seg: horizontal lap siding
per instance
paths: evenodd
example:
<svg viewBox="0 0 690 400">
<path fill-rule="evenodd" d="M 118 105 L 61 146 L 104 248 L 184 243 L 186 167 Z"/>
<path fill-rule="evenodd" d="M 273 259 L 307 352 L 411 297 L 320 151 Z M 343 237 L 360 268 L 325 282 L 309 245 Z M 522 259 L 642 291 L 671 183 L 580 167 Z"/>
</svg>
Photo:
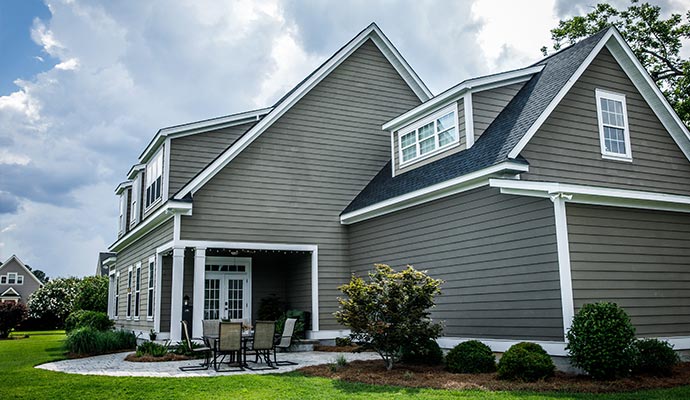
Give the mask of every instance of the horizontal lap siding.
<svg viewBox="0 0 690 400">
<path fill-rule="evenodd" d="M 169 186 L 169 196 L 173 195 L 188 182 L 207 165 L 226 149 L 254 124 L 243 124 L 231 127 L 178 138 L 171 140 L 170 159 Z"/>
<path fill-rule="evenodd" d="M 538 131 L 521 154 L 530 162 L 530 172 L 521 176 L 526 180 L 550 181 L 687 195 L 690 195 L 690 163 L 607 49 L 603 49 Z M 601 155 L 595 95 L 596 88 L 624 94 L 626 98 L 633 163 L 602 159 Z"/>
<path fill-rule="evenodd" d="M 12 288 L 20 295 L 20 302 L 26 304 L 31 294 L 33 294 L 41 285 L 32 277 L 26 271 L 14 258 L 11 261 L 5 264 L 2 264 L 2 268 L 0 268 L 0 275 L 6 275 L 13 272 L 23 276 L 23 284 L 19 285 L 15 284 L 0 284 L 0 294 L 6 291 L 10 288 Z"/>
<path fill-rule="evenodd" d="M 150 256 L 155 256 L 157 247 L 169 242 L 173 239 L 173 222 L 171 218 L 139 239 L 134 243 L 117 253 L 116 270 L 120 272 L 119 305 L 119 316 L 115 326 L 122 326 L 128 329 L 142 330 L 147 331 L 153 327 L 153 322 L 146 321 L 146 317 L 148 302 L 148 260 Z M 133 265 L 133 288 L 135 283 L 136 262 L 141 262 L 141 284 L 140 321 L 126 320 L 127 292 L 127 281 L 128 267 Z M 131 301 L 134 305 L 134 294 Z"/>
<path fill-rule="evenodd" d="M 351 226 L 351 254 L 354 272 L 361 276 L 372 269 L 374 263 L 384 263 L 397 267 L 410 264 L 445 282 L 432 315 L 436 319 L 445 321 L 444 336 L 542 340 L 562 340 L 563 335 L 553 206 L 549 200 L 503 195 L 494 189 L 482 188 L 360 223 Z"/>
<path fill-rule="evenodd" d="M 348 280 L 350 272 L 347 251 L 346 228 L 339 223 L 339 215 L 390 158 L 390 136 L 380 128 L 383 123 L 419 104 L 417 98 L 372 42 L 367 42 L 356 51 L 194 195 L 194 211 L 192 217 L 182 217 L 181 239 L 277 243 L 316 244 L 318 248 L 321 329 L 338 329 L 332 314 L 336 309 L 337 287 Z M 294 298 L 303 307 L 310 298 L 305 294 Z M 298 290 L 309 290 L 302 279 L 295 277 Z"/>
<path fill-rule="evenodd" d="M 479 137 L 488 127 L 498 115 L 508 104 L 524 85 L 524 82 L 478 92 L 472 94 L 473 116 L 475 139 Z"/>
<path fill-rule="evenodd" d="M 576 309 L 587 303 L 599 301 L 612 301 L 622 306 L 631 317 L 639 336 L 690 336 L 690 214 L 567 204 L 567 214 L 574 299 Z"/>
</svg>

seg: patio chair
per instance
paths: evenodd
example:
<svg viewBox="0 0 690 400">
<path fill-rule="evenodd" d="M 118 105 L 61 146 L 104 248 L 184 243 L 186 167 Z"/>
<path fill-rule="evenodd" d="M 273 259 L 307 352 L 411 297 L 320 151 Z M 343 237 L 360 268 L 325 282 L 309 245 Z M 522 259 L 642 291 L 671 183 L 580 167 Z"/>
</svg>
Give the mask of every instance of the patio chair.
<svg viewBox="0 0 690 400">
<path fill-rule="evenodd" d="M 182 327 L 182 332 L 184 336 L 184 340 L 191 351 L 195 354 L 204 352 L 205 358 L 205 362 L 199 365 L 180 367 L 178 368 L 183 371 L 206 370 L 209 368 L 210 364 L 211 349 L 209 346 L 205 345 L 201 347 L 194 348 L 192 340 L 204 340 L 200 339 L 193 339 L 190 337 L 188 327 L 186 321 L 181 321 Z"/>
<path fill-rule="evenodd" d="M 251 349 L 247 349 L 248 346 L 245 347 L 245 352 L 244 356 L 246 361 L 247 354 L 254 355 L 255 359 L 254 363 L 258 363 L 261 358 L 266 363 L 267 367 L 263 368 L 254 368 L 247 366 L 248 369 L 254 370 L 277 369 L 274 365 L 271 359 L 271 352 L 275 350 L 275 344 L 274 340 L 275 330 L 275 321 L 256 321 L 254 328 L 254 333 L 252 339 L 250 339 Z"/>
<path fill-rule="evenodd" d="M 235 372 L 244 371 L 242 337 L 242 323 L 221 322 L 219 326 L 219 337 L 214 350 L 214 369 L 218 372 Z M 237 367 L 235 369 L 228 369 L 222 370 L 218 367 L 224 363 L 226 357 L 230 357 L 226 364 Z M 223 357 L 218 361 L 219 356 Z"/>
<path fill-rule="evenodd" d="M 273 350 L 273 364 L 277 366 L 298 365 L 298 363 L 290 361 L 277 361 L 276 352 L 276 348 L 280 348 L 283 352 L 287 352 L 287 351 L 291 345 L 292 337 L 294 333 L 295 324 L 297 320 L 293 318 L 288 318 L 285 322 L 283 332 L 280 336 L 276 335 L 276 343 Z"/>
</svg>

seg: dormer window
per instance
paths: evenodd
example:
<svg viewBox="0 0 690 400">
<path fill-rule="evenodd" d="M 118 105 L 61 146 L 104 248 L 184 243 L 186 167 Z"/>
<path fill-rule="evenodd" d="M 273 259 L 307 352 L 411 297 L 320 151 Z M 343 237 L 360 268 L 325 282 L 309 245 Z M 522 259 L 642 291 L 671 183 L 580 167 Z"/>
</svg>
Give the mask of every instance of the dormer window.
<svg viewBox="0 0 690 400">
<path fill-rule="evenodd" d="M 453 105 L 437 112 L 400 131 L 398 138 L 401 165 L 409 164 L 428 157 L 438 152 L 443 149 L 448 148 L 459 143 L 459 138 L 457 126 L 457 104 Z"/>
<path fill-rule="evenodd" d="M 630 140 L 625 97 L 624 95 L 596 89 L 596 96 L 602 158 L 626 161 L 632 161 L 631 147 Z"/>
<path fill-rule="evenodd" d="M 161 198 L 162 186 L 163 162 L 163 153 L 162 148 L 149 162 L 146 167 L 145 180 L 146 178 L 146 186 L 145 208 L 149 208 Z"/>
<path fill-rule="evenodd" d="M 119 207 L 118 233 L 123 233 L 125 229 L 126 220 L 127 206 L 127 192 L 125 189 L 120 196 Z"/>
</svg>

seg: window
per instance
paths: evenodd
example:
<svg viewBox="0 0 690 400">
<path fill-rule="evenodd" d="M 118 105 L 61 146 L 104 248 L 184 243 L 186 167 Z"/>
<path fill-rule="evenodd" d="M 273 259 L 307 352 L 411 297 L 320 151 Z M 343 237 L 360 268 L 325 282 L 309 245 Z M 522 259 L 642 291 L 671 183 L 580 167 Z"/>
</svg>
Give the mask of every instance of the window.
<svg viewBox="0 0 690 400">
<path fill-rule="evenodd" d="M 7 276 L 3 275 L 4 276 L 0 276 L 0 284 L 7 284 Z"/>
<path fill-rule="evenodd" d="M 16 284 L 17 277 L 17 273 L 8 273 L 7 276 L 7 283 L 11 285 L 14 284 Z"/>
<path fill-rule="evenodd" d="M 139 211 L 138 207 L 139 205 L 138 201 L 140 196 L 140 189 L 141 187 L 139 175 L 133 180 L 132 189 L 130 203 L 130 226 L 132 226 L 138 222 L 138 217 Z"/>
<path fill-rule="evenodd" d="M 155 303 L 154 303 L 155 273 L 155 265 L 154 258 L 149 258 L 148 275 L 148 298 L 147 319 L 153 319 L 154 311 L 154 307 Z"/>
<path fill-rule="evenodd" d="M 114 292 L 115 293 L 114 298 L 114 318 L 115 316 L 116 320 L 119 314 L 119 297 L 120 279 L 120 275 L 118 271 L 116 274 L 116 280 Z"/>
<path fill-rule="evenodd" d="M 134 315 L 134 319 L 139 319 L 140 309 L 140 302 L 141 298 L 140 294 L 141 284 L 141 263 L 138 263 L 136 268 L 135 289 Z"/>
<path fill-rule="evenodd" d="M 128 271 L 127 292 L 127 303 L 126 318 L 129 319 L 131 318 L 132 304 L 132 279 L 133 275 L 132 271 L 132 267 L 130 266 Z"/>
<path fill-rule="evenodd" d="M 146 167 L 145 180 L 146 178 L 146 194 L 145 207 L 148 208 L 161 198 L 162 184 L 163 156 L 162 148 L 149 162 Z"/>
<path fill-rule="evenodd" d="M 17 278 L 17 285 L 23 285 L 24 276 L 22 275 L 18 275 Z"/>
<path fill-rule="evenodd" d="M 399 143 L 401 165 L 419 159 L 424 158 L 434 153 L 438 150 L 448 147 L 453 144 L 458 143 L 459 139 L 457 127 L 457 105 L 455 104 L 438 112 L 416 124 L 410 129 L 401 130 L 399 136 Z"/>
<path fill-rule="evenodd" d="M 124 232 L 125 228 L 126 218 L 127 201 L 126 190 L 120 195 L 119 213 L 118 232 L 120 233 Z"/>
<path fill-rule="evenodd" d="M 601 153 L 604 158 L 621 160 L 632 161 L 631 147 L 629 133 L 626 104 L 624 95 L 609 92 L 598 89 L 596 91 L 596 97 L 600 137 Z"/>
</svg>

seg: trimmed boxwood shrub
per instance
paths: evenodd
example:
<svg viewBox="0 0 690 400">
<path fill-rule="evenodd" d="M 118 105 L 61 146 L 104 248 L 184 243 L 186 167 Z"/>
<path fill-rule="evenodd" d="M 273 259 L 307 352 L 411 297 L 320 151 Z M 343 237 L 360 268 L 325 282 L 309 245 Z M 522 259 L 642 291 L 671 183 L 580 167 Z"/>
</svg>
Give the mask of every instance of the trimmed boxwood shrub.
<svg viewBox="0 0 690 400">
<path fill-rule="evenodd" d="M 446 356 L 446 367 L 450 372 L 459 373 L 480 373 L 495 372 L 496 366 L 495 357 L 488 346 L 476 340 L 471 340 L 459 344 L 452 349 Z"/>
<path fill-rule="evenodd" d="M 99 331 L 89 327 L 74 330 L 67 335 L 66 344 L 68 351 L 75 354 L 84 355 L 94 355 L 107 353 L 120 350 L 128 350 L 136 348 L 136 337 L 133 332 L 121 330 L 115 331 Z"/>
<path fill-rule="evenodd" d="M 642 373 L 657 376 L 668 376 L 672 374 L 672 369 L 680 360 L 678 355 L 673 349 L 672 345 L 666 342 L 655 339 L 644 339 L 635 341 L 634 346 L 635 361 L 633 371 L 636 373 Z"/>
<path fill-rule="evenodd" d="M 553 376 L 555 369 L 552 359 L 540 345 L 533 343 L 523 342 L 511 346 L 503 355 L 499 361 L 497 369 L 499 379 L 518 380 L 532 382 Z"/>
<path fill-rule="evenodd" d="M 426 340 L 413 341 L 408 345 L 403 346 L 402 351 L 401 361 L 407 363 L 412 364 L 435 365 L 440 365 L 443 361 L 443 353 L 440 347 L 436 341 L 432 339 L 424 339 Z"/>
<path fill-rule="evenodd" d="M 596 379 L 603 380 L 615 378 L 628 375 L 633 365 L 633 343 L 635 339 L 635 330 L 626 312 L 615 303 L 605 302 L 591 304 L 585 304 L 573 319 L 572 325 L 567 334 L 568 343 L 566 347 L 571 358 L 571 363 L 577 367 L 581 368 Z"/>
<path fill-rule="evenodd" d="M 77 310 L 79 311 L 72 312 L 65 321 L 65 330 L 68 332 L 79 328 L 90 327 L 96 330 L 103 331 L 109 330 L 113 328 L 114 322 L 110 319 L 106 313 L 102 312 L 82 310 Z"/>
</svg>

